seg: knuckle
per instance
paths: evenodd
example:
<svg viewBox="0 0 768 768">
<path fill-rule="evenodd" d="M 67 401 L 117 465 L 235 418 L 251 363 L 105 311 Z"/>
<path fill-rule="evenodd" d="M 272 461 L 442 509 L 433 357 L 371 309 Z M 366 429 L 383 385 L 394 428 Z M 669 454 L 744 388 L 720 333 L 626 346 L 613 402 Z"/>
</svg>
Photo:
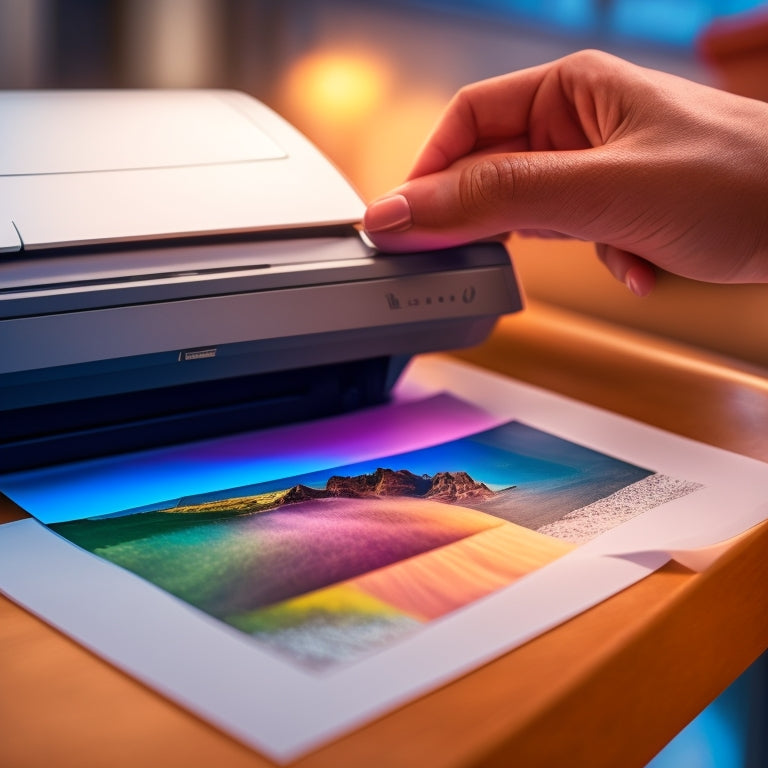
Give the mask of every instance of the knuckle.
<svg viewBox="0 0 768 768">
<path fill-rule="evenodd" d="M 561 60 L 561 77 L 564 81 L 572 84 L 571 89 L 578 84 L 589 84 L 593 87 L 597 87 L 601 83 L 605 83 L 607 78 L 615 76 L 617 72 L 625 69 L 625 63 L 610 54 L 598 50 L 586 49 L 568 55 Z"/>
<path fill-rule="evenodd" d="M 608 54 L 603 51 L 595 49 L 585 49 L 571 53 L 565 57 L 567 62 L 583 67 L 589 67 L 603 64 L 611 58 Z"/>
<path fill-rule="evenodd" d="M 590 49 L 585 49 L 567 55 L 563 58 L 562 63 L 565 68 L 584 75 L 601 72 L 616 65 L 619 60 L 612 55 L 600 50 Z"/>
</svg>

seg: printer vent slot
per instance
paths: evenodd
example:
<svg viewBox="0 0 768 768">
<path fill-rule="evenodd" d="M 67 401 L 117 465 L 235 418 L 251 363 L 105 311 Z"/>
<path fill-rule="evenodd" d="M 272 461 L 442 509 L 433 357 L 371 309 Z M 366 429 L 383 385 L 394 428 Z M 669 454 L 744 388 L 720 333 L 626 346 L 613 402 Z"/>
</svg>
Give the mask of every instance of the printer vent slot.
<svg viewBox="0 0 768 768">
<path fill-rule="evenodd" d="M 387 396 L 389 358 L 384 357 L 168 387 L 16 409 L 0 413 L 0 473 L 148 448 L 326 416 L 382 402 Z"/>
<path fill-rule="evenodd" d="M 35 255 L 44 255 L 67 256 L 92 253 L 116 253 L 151 247 L 153 249 L 169 249 L 182 247 L 205 246 L 221 247 L 229 243 L 253 243 L 316 238 L 359 238 L 359 234 L 353 225 L 347 224 L 315 225 L 268 229 L 257 229 L 229 232 L 218 232 L 210 234 L 192 233 L 185 235 L 145 238 L 135 238 L 112 241 L 102 241 L 72 245 L 41 247 L 34 248 Z"/>
</svg>

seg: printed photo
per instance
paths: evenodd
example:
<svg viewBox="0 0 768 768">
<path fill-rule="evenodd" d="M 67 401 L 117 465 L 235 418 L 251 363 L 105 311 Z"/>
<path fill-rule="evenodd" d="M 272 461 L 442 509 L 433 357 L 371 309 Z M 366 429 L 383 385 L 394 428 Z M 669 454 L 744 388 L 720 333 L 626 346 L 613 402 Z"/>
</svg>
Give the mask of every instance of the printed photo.
<svg viewBox="0 0 768 768">
<path fill-rule="evenodd" d="M 586 541 L 643 512 L 696 490 L 700 485 L 653 472 L 514 421 L 488 431 L 426 449 L 321 472 L 160 502 L 154 505 L 49 526 L 77 545 L 134 573 L 232 627 L 304 668 L 324 672 L 367 655 L 538 570 Z"/>
</svg>

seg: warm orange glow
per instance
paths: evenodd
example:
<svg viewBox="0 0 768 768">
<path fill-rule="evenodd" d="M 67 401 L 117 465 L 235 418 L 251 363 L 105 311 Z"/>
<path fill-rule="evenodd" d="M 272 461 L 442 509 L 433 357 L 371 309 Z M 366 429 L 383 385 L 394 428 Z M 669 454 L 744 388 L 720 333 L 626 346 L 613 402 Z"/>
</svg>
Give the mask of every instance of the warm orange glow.
<svg viewBox="0 0 768 768">
<path fill-rule="evenodd" d="M 361 190 L 370 197 L 378 196 L 402 182 L 412 165 L 417 153 L 444 108 L 450 95 L 435 89 L 420 87 L 397 94 L 366 128 L 364 148 L 358 153 L 354 169 L 353 178 Z"/>
<path fill-rule="evenodd" d="M 323 48 L 297 59 L 290 67 L 278 90 L 277 106 L 280 112 L 319 147 L 350 180 L 365 199 L 370 199 L 401 183 L 410 168 L 416 153 L 450 97 L 450 93 L 406 78 L 397 78 L 397 64 L 367 51 L 351 51 L 338 48 Z"/>
<path fill-rule="evenodd" d="M 318 116 L 329 122 L 348 124 L 365 117 L 378 107 L 385 97 L 390 77 L 388 69 L 381 63 L 364 55 L 331 51 L 319 51 L 299 59 L 290 70 L 286 84 L 285 94 L 291 106 L 291 111 Z"/>
</svg>

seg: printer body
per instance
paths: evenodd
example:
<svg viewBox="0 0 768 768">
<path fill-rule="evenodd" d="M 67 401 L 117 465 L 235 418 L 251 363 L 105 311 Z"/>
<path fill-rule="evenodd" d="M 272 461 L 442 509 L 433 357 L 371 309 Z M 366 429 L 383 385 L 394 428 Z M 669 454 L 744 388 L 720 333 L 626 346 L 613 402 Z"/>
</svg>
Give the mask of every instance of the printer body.
<svg viewBox="0 0 768 768">
<path fill-rule="evenodd" d="M 521 309 L 521 297 L 508 254 L 499 243 L 480 243 L 439 251 L 392 255 L 377 253 L 356 230 L 365 206 L 351 186 L 306 138 L 264 105 L 242 93 L 227 91 L 43 91 L 0 93 L 3 146 L 0 152 L 0 473 L 323 416 L 383 402 L 411 355 L 477 344 L 487 336 L 499 315 Z"/>
</svg>

